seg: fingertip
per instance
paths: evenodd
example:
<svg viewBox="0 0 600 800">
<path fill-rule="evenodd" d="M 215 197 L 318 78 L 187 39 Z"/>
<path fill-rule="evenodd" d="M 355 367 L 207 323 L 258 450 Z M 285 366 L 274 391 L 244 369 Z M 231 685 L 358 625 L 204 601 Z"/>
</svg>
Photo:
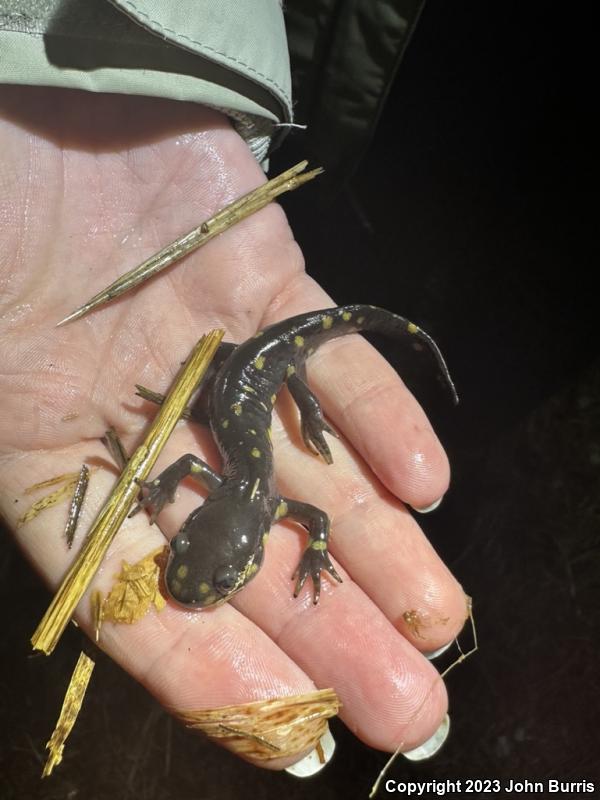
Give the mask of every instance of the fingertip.
<svg viewBox="0 0 600 800">
<path fill-rule="evenodd" d="M 397 626 L 400 631 L 410 642 L 417 649 L 431 661 L 448 649 L 461 633 L 468 618 L 467 606 L 463 589 L 448 571 L 444 568 L 445 575 L 438 575 L 434 583 L 430 582 L 428 587 L 423 586 L 418 596 L 430 598 L 427 605 L 415 605 L 403 613 Z"/>
<path fill-rule="evenodd" d="M 434 432 L 430 429 L 418 428 L 414 425 L 411 431 L 403 435 L 388 438 L 384 445 L 373 456 L 372 467 L 384 484 L 400 499 L 421 513 L 428 513 L 439 506 L 449 487 L 450 481 L 450 466 L 446 453 Z"/>
</svg>

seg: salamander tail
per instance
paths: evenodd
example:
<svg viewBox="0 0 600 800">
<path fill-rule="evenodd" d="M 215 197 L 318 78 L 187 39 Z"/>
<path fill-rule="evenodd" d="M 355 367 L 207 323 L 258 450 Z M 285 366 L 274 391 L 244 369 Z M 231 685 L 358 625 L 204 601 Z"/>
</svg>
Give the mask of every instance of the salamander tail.
<svg viewBox="0 0 600 800">
<path fill-rule="evenodd" d="M 370 331 L 383 334 L 392 338 L 403 338 L 407 337 L 413 340 L 413 345 L 419 349 L 423 347 L 429 350 L 435 358 L 441 376 L 449 390 L 454 404 L 459 403 L 459 397 L 444 358 L 438 346 L 431 336 L 414 323 L 392 312 L 373 306 L 354 305 L 341 307 L 337 310 L 342 319 L 347 319 L 351 326 L 356 330 Z"/>
</svg>

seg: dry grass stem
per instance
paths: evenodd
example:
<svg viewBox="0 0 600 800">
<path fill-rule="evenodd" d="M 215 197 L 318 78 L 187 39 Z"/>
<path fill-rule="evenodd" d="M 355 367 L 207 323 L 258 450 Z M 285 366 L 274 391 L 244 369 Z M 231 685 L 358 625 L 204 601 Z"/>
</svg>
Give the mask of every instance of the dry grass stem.
<svg viewBox="0 0 600 800">
<path fill-rule="evenodd" d="M 79 318 L 96 308 L 120 296 L 169 266 L 189 253 L 203 245 L 238 222 L 266 206 L 282 193 L 294 190 L 315 177 L 324 170 L 317 168 L 301 175 L 309 162 L 303 161 L 228 205 L 200 225 L 167 246 L 132 270 L 126 273 L 59 322 L 57 326 Z"/>
<path fill-rule="evenodd" d="M 31 640 L 33 648 L 50 655 L 72 616 L 76 606 L 89 585 L 113 539 L 130 510 L 139 492 L 139 482 L 147 477 L 190 397 L 210 363 L 223 336 L 223 330 L 214 330 L 201 339 L 197 344 L 152 424 L 143 444 L 136 450 L 119 479 L 113 491 L 98 515 L 75 561 L 69 570 Z"/>
</svg>

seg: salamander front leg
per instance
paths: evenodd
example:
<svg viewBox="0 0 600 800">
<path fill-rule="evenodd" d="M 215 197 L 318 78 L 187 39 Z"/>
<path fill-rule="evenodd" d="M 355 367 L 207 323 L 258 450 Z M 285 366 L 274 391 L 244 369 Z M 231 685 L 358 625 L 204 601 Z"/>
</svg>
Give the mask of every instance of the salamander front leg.
<svg viewBox="0 0 600 800">
<path fill-rule="evenodd" d="M 321 455 L 327 464 L 333 464 L 333 459 L 330 449 L 323 435 L 324 431 L 338 438 L 338 434 L 330 427 L 323 417 L 320 403 L 318 399 L 308 386 L 303 378 L 296 371 L 292 372 L 293 366 L 288 369 L 287 384 L 291 394 L 300 411 L 301 417 L 301 432 L 306 447 L 317 455 Z"/>
<path fill-rule="evenodd" d="M 298 596 L 306 580 L 310 576 L 313 583 L 313 602 L 317 605 L 320 595 L 321 573 L 324 569 L 336 580 L 341 583 L 341 579 L 330 560 L 328 552 L 328 543 L 330 524 L 328 516 L 318 508 L 309 504 L 285 498 L 280 501 L 275 516 L 276 520 L 289 517 L 300 522 L 307 527 L 309 534 L 309 540 L 308 545 L 292 577 L 297 579 L 293 597 Z"/>
<path fill-rule="evenodd" d="M 139 484 L 143 489 L 147 489 L 148 493 L 129 514 L 129 518 L 136 514 L 143 508 L 152 507 L 152 511 L 149 524 L 154 524 L 158 515 L 167 502 L 173 503 L 175 499 L 175 492 L 180 482 L 187 476 L 191 476 L 211 491 L 219 487 L 222 483 L 222 478 L 206 463 L 192 454 L 186 454 L 164 470 L 158 477 L 151 481 L 144 481 Z"/>
</svg>

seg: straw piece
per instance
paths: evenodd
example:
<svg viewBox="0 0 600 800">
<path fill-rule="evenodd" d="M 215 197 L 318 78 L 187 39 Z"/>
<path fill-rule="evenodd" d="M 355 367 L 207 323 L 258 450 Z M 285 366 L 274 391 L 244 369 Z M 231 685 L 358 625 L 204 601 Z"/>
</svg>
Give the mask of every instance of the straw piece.
<svg viewBox="0 0 600 800">
<path fill-rule="evenodd" d="M 203 376 L 223 337 L 224 330 L 214 330 L 201 339 L 195 347 L 184 368 L 160 409 L 143 444 L 135 451 L 113 491 L 98 515 L 75 561 L 69 570 L 43 618 L 31 639 L 33 648 L 51 654 L 80 600 L 90 583 L 117 532 L 130 510 L 139 492 L 139 482 L 145 479 L 148 475 L 195 388 Z"/>
<path fill-rule="evenodd" d="M 74 725 L 82 705 L 83 701 L 95 664 L 85 653 L 81 652 L 67 689 L 60 714 L 53 733 L 45 747 L 50 751 L 42 773 L 42 777 L 48 777 L 56 766 L 62 761 L 64 744 Z"/>
<path fill-rule="evenodd" d="M 309 162 L 303 161 L 228 205 L 200 225 L 170 244 L 130 271 L 126 273 L 59 322 L 57 327 L 81 317 L 90 311 L 118 297 L 151 277 L 207 242 L 238 222 L 266 206 L 282 193 L 294 190 L 323 172 L 321 167 L 300 175 Z"/>
<path fill-rule="evenodd" d="M 327 729 L 327 719 L 337 714 L 341 706 L 338 696 L 333 689 L 324 689 L 309 693 L 207 710 L 188 711 L 176 710 L 175 715 L 189 728 L 200 731 L 214 739 L 225 739 L 230 749 L 239 754 L 259 760 L 266 760 L 294 755 L 311 747 L 315 747 Z"/>
</svg>

